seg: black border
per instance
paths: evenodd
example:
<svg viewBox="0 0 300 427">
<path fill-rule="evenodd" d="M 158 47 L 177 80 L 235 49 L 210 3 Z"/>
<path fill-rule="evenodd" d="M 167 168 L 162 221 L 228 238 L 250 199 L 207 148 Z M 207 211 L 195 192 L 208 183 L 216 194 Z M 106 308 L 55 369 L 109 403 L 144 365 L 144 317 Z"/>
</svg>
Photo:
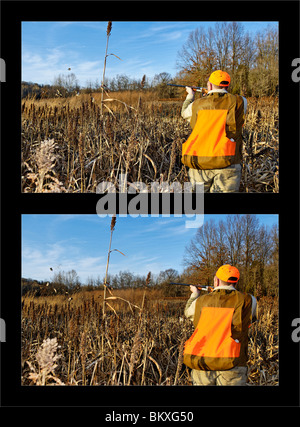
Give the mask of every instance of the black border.
<svg viewBox="0 0 300 427">
<path fill-rule="evenodd" d="M 1 56 L 6 62 L 6 83 L 1 83 L 1 291 L 1 316 L 6 322 L 7 343 L 1 343 L 1 407 L 94 407 L 103 414 L 114 411 L 123 412 L 143 413 L 160 410 L 185 411 L 192 410 L 195 414 L 202 413 L 202 407 L 299 407 L 299 344 L 291 340 L 291 321 L 299 315 L 299 255 L 299 85 L 291 80 L 292 60 L 299 56 L 299 3 L 294 1 L 254 2 L 227 2 L 224 9 L 224 2 L 174 2 L 171 7 L 169 2 L 116 2 L 51 2 L 1 1 Z M 21 214 L 26 213 L 95 213 L 95 205 L 100 196 L 92 194 L 38 194 L 20 194 L 20 134 L 21 32 L 20 23 L 24 20 L 177 20 L 181 19 L 189 20 L 232 20 L 249 21 L 270 20 L 279 21 L 280 46 L 280 194 L 261 194 L 205 195 L 205 213 L 279 213 L 280 257 L 280 383 L 278 387 L 246 387 L 227 390 L 221 387 L 206 388 L 180 387 L 110 387 L 20 387 L 20 322 L 21 232 Z"/>
</svg>

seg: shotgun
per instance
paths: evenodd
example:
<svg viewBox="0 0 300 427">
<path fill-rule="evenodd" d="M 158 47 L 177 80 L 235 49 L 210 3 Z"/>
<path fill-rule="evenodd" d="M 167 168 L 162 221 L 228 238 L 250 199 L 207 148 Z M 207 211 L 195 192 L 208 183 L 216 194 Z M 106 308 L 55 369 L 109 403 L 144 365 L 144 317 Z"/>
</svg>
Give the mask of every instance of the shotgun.
<svg viewBox="0 0 300 427">
<path fill-rule="evenodd" d="M 198 288 L 200 290 L 206 291 L 208 292 L 212 292 L 213 289 L 215 289 L 211 286 L 193 285 L 195 284 L 179 283 L 173 282 L 171 283 L 170 284 L 170 285 L 174 285 L 187 286 L 194 286 Z"/>
<path fill-rule="evenodd" d="M 209 92 L 208 91 L 207 89 L 203 87 L 199 87 L 187 85 L 171 84 L 167 84 L 168 86 L 181 87 L 185 88 L 186 87 L 190 87 L 194 90 L 198 92 L 205 93 Z"/>
</svg>

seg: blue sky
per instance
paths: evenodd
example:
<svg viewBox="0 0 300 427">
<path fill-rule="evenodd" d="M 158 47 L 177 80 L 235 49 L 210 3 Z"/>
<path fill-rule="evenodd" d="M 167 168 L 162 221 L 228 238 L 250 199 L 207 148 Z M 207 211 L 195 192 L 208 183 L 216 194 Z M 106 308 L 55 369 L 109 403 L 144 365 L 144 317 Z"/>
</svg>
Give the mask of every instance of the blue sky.
<svg viewBox="0 0 300 427">
<path fill-rule="evenodd" d="M 110 233 L 111 217 L 101 218 L 97 215 L 22 215 L 22 277 L 40 280 L 52 280 L 53 274 L 49 267 L 53 268 L 54 272 L 76 270 L 82 283 L 86 283 L 87 277 L 100 278 L 105 277 L 105 272 Z M 124 253 L 125 257 L 116 251 L 112 252 L 109 267 L 109 273 L 116 274 L 120 271 L 129 271 L 135 274 L 146 275 L 151 271 L 153 275 L 170 268 L 174 268 L 180 273 L 184 268 L 182 263 L 185 249 L 197 232 L 197 228 L 186 228 L 186 221 L 193 218 L 181 217 L 154 217 L 150 215 L 146 217 L 117 217 L 116 225 L 113 237 L 111 249 L 117 249 Z M 271 226 L 278 223 L 278 215 L 256 215 L 261 225 Z M 212 218 L 217 222 L 226 218 L 226 215 L 204 215 L 204 222 Z"/>
<path fill-rule="evenodd" d="M 74 73 L 81 86 L 86 86 L 88 81 L 101 83 L 102 77 L 106 43 L 106 36 L 107 22 L 49 22 L 22 22 L 22 80 L 43 84 L 52 84 L 55 77 L 61 74 Z M 144 74 L 150 79 L 162 72 L 167 72 L 174 76 L 178 70 L 176 68 L 177 54 L 193 30 L 202 26 L 206 29 L 214 26 L 215 22 L 194 22 L 172 21 L 145 22 L 133 21 L 129 22 L 113 21 L 111 34 L 109 41 L 108 54 L 117 55 L 121 60 L 112 55 L 108 56 L 107 60 L 106 77 L 112 78 L 118 74 L 125 74 L 132 78 L 141 79 Z M 244 30 L 253 34 L 270 26 L 277 28 L 278 22 L 243 22 Z"/>
</svg>

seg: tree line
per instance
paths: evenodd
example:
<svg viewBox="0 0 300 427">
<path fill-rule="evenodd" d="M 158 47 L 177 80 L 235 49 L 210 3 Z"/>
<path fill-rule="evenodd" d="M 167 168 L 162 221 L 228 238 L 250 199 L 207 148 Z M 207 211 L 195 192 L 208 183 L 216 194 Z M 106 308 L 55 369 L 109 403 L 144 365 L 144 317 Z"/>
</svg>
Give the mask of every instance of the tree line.
<svg viewBox="0 0 300 427">
<path fill-rule="evenodd" d="M 88 277 L 85 283 L 81 282 L 76 270 L 71 270 L 69 271 L 59 271 L 54 273 L 52 281 L 40 281 L 29 278 L 22 278 L 21 285 L 22 295 L 29 294 L 36 297 L 43 296 L 71 294 L 81 291 L 103 290 L 105 279 L 99 275 L 98 277 Z M 163 287 L 171 280 L 179 279 L 180 275 L 175 269 L 168 269 L 155 275 L 150 274 L 146 275 L 141 275 L 132 273 L 129 271 L 121 271 L 116 274 L 107 274 L 107 284 L 111 289 L 141 288 L 146 286 L 150 288 L 159 288 Z"/>
<path fill-rule="evenodd" d="M 82 94 L 89 94 L 103 91 L 97 79 L 95 82 L 87 81 L 86 87 L 80 87 L 76 74 L 72 73 L 67 75 L 61 74 L 56 77 L 51 85 L 42 85 L 30 82 L 21 82 L 21 95 L 22 99 L 27 98 L 36 98 L 34 99 L 61 97 L 65 98 Z M 166 86 L 166 83 L 172 82 L 172 77 L 169 73 L 163 72 L 156 75 L 151 79 L 146 76 L 140 79 L 132 78 L 125 74 L 119 74 L 112 78 L 105 78 L 104 85 L 104 90 L 113 92 L 120 91 L 138 91 L 142 90 L 147 91 L 157 92 L 159 96 L 165 95 L 165 97 L 175 97 L 174 90 Z"/>
</svg>

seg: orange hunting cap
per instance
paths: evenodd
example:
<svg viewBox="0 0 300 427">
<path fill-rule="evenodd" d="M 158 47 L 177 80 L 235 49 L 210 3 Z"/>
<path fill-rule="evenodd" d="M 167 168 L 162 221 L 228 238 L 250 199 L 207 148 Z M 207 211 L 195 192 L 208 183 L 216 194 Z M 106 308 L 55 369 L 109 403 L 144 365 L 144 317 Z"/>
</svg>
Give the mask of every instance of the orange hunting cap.
<svg viewBox="0 0 300 427">
<path fill-rule="evenodd" d="M 219 268 L 216 273 L 216 277 L 225 282 L 234 283 L 238 282 L 240 275 L 239 270 L 235 267 L 228 264 L 226 265 L 224 265 Z"/>
<path fill-rule="evenodd" d="M 226 87 L 229 86 L 231 79 L 228 73 L 221 70 L 217 70 L 212 73 L 209 78 L 209 82 L 217 86 L 222 86 Z"/>
</svg>

